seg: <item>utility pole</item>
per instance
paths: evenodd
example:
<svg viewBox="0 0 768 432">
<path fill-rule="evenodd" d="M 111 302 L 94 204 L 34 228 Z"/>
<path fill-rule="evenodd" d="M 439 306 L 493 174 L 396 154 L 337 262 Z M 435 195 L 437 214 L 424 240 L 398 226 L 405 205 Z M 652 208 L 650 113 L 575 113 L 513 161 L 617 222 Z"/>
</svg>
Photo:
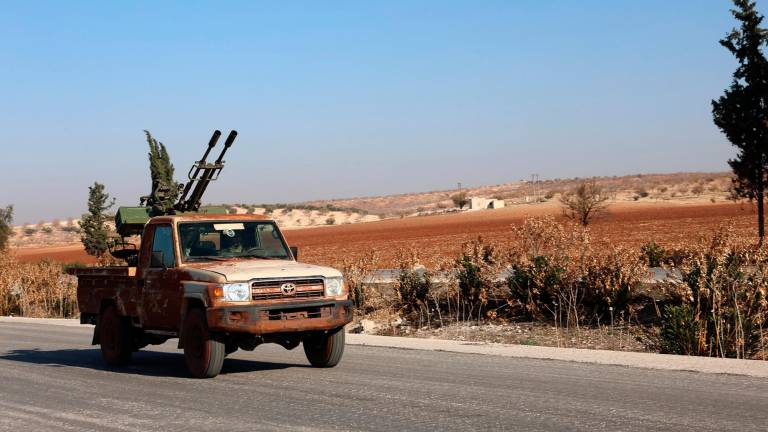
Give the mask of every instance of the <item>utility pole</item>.
<svg viewBox="0 0 768 432">
<path fill-rule="evenodd" d="M 537 185 L 539 181 L 539 174 L 535 173 L 531 175 L 531 181 L 533 192 L 533 196 L 534 202 L 538 202 L 538 192 Z"/>
</svg>

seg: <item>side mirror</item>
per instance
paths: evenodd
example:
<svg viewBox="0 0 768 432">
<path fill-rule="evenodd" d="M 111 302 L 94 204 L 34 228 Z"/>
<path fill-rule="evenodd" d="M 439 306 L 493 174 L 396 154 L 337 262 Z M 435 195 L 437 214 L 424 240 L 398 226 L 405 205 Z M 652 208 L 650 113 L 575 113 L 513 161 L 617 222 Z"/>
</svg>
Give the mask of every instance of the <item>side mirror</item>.
<svg viewBox="0 0 768 432">
<path fill-rule="evenodd" d="M 288 249 L 290 249 L 291 253 L 293 256 L 294 260 L 298 260 L 299 252 L 299 250 L 297 246 L 292 246 Z"/>
<path fill-rule="evenodd" d="M 167 266 L 165 264 L 164 259 L 164 255 L 163 251 L 152 251 L 150 265 L 150 267 L 167 269 Z"/>
</svg>

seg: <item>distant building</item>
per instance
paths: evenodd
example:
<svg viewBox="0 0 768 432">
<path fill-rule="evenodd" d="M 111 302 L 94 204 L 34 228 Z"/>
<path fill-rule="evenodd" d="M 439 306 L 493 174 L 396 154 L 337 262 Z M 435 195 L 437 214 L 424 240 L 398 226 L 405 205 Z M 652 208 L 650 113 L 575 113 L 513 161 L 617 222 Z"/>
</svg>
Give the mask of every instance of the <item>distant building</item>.
<svg viewBox="0 0 768 432">
<path fill-rule="evenodd" d="M 469 200 L 469 210 L 495 209 L 504 208 L 505 206 L 505 200 L 483 198 L 479 197 L 470 197 Z"/>
</svg>

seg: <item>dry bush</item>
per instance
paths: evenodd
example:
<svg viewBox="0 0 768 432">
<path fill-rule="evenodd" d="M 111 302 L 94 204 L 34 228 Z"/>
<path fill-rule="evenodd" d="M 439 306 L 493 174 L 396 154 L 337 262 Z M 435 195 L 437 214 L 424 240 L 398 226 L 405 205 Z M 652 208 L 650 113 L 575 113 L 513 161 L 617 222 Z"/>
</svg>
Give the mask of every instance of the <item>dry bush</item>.
<svg viewBox="0 0 768 432">
<path fill-rule="evenodd" d="M 516 306 L 529 318 L 541 320 L 551 318 L 567 327 L 578 327 L 585 318 L 600 318 L 604 313 L 627 311 L 645 269 L 640 253 L 621 247 L 593 247 L 588 231 L 575 226 L 565 227 L 550 217 L 530 219 L 514 231 L 519 249 L 509 255 L 512 272 L 507 279 L 511 305 Z"/>
<path fill-rule="evenodd" d="M 63 273 L 63 268 L 60 264 L 47 261 L 42 261 L 34 263 L 21 263 L 10 253 L 4 252 L 0 257 L 0 315 L 15 315 L 35 317 L 58 317 L 63 318 L 72 317 L 78 315 L 76 296 L 76 278 Z"/>
<path fill-rule="evenodd" d="M 580 294 L 576 270 L 581 260 L 584 248 L 588 247 L 588 237 L 585 230 L 567 230 L 565 226 L 556 222 L 552 217 L 527 219 L 520 227 L 513 228 L 513 237 L 519 247 L 508 255 L 512 271 L 506 281 L 510 296 L 509 301 L 512 306 L 522 310 L 525 316 L 534 319 L 543 320 L 549 317 L 561 322 L 578 326 Z"/>
<path fill-rule="evenodd" d="M 582 266 L 579 273 L 579 279 L 584 291 L 582 303 L 594 317 L 600 318 L 609 312 L 616 313 L 631 312 L 629 308 L 636 290 L 647 268 L 642 258 L 642 254 L 638 251 L 619 246 L 597 252 L 593 250 L 583 257 Z"/>
<path fill-rule="evenodd" d="M 399 272 L 394 288 L 398 314 L 413 323 L 418 323 L 419 328 L 426 322 L 426 326 L 431 326 L 429 300 L 433 286 L 431 273 L 421 266 L 415 249 L 399 252 L 398 268 Z"/>
<path fill-rule="evenodd" d="M 605 210 L 609 196 L 603 190 L 595 181 L 581 183 L 575 188 L 561 195 L 560 200 L 563 207 L 563 214 L 567 217 L 577 222 L 586 227 L 592 219 L 597 216 Z"/>
<path fill-rule="evenodd" d="M 365 279 L 369 278 L 378 267 L 380 259 L 380 254 L 374 249 L 361 256 L 353 258 L 345 257 L 341 263 L 341 268 L 351 296 L 353 300 L 357 311 L 361 313 L 366 313 L 373 309 L 368 299 L 364 287 L 365 283 Z"/>
<path fill-rule="evenodd" d="M 498 276 L 505 267 L 505 263 L 501 260 L 493 246 L 484 242 L 479 236 L 477 239 L 463 244 L 462 249 L 458 257 L 453 263 L 452 274 L 457 287 L 456 307 L 455 309 L 457 318 L 466 321 L 475 319 L 479 321 L 483 318 L 486 307 L 490 301 L 495 303 L 506 298 L 501 291 L 502 283 L 498 280 Z"/>
<path fill-rule="evenodd" d="M 561 224 L 551 217 L 526 219 L 521 226 L 512 227 L 510 237 L 490 243 L 481 238 L 465 243 L 457 257 L 432 264 L 431 270 L 417 271 L 419 259 L 415 248 L 395 250 L 400 273 L 394 285 L 362 284 L 380 262 L 375 250 L 361 260 L 347 259 L 342 265 L 359 313 L 387 317 L 391 325 L 397 315 L 413 326 L 441 326 L 452 320 L 457 322 L 532 319 L 579 330 L 581 326 L 608 321 L 606 314 L 636 319 L 635 310 L 651 304 L 647 294 L 639 295 L 638 290 L 649 265 L 670 267 L 682 274 L 682 281 L 665 285 L 658 300 L 663 312 L 646 318 L 661 326 L 656 346 L 662 351 L 686 354 L 758 358 L 766 355 L 765 323 L 768 312 L 765 295 L 768 284 L 768 251 L 755 247 L 728 229 L 721 229 L 712 238 L 664 248 L 652 241 L 637 249 L 612 245 L 608 240 L 593 242 L 587 229 L 576 224 Z M 656 334 L 655 327 L 643 327 L 647 335 Z"/>
<path fill-rule="evenodd" d="M 724 226 L 705 242 L 701 242 L 679 266 L 682 276 L 680 282 L 668 283 L 666 293 L 672 303 L 665 308 L 660 335 L 660 347 L 663 352 L 724 357 L 748 358 L 758 353 L 765 354 L 766 344 L 763 331 L 768 313 L 766 298 L 768 283 L 768 250 L 748 243 Z"/>
</svg>

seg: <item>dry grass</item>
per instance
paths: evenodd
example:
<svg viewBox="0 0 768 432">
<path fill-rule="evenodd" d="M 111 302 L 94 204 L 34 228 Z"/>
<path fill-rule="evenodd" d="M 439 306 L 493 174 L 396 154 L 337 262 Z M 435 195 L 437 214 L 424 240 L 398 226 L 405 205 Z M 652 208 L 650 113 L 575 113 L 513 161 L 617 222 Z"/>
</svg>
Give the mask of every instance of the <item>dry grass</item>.
<svg viewBox="0 0 768 432">
<path fill-rule="evenodd" d="M 15 315 L 33 317 L 51 317 L 66 318 L 78 316 L 76 296 L 76 278 L 63 273 L 63 268 L 61 264 L 44 261 L 32 263 L 20 263 L 13 254 L 7 251 L 0 251 L 0 315 Z"/>
<path fill-rule="evenodd" d="M 629 330 L 641 334 L 647 349 L 673 353 L 744 358 L 766 358 L 765 324 L 768 307 L 765 296 L 768 283 L 768 253 L 724 227 L 706 238 L 692 240 L 675 251 L 661 253 L 683 273 L 683 281 L 656 290 L 651 298 L 642 282 L 647 270 L 647 257 L 641 249 L 593 242 L 588 229 L 572 224 L 563 224 L 550 217 L 528 219 L 520 226 L 513 228 L 509 241 L 500 242 L 478 239 L 465 243 L 456 258 L 445 260 L 434 268 L 420 269 L 417 249 L 398 250 L 401 274 L 394 285 L 364 286 L 357 282 L 355 286 L 361 298 L 376 298 L 380 301 L 366 303 L 361 312 L 369 317 L 384 318 L 389 323 L 406 321 L 398 330 L 391 325 L 386 332 L 407 335 L 412 327 L 422 333 L 465 323 L 479 325 L 527 322 L 545 323 L 554 327 L 556 334 L 576 340 L 590 339 L 616 333 L 621 328 L 629 338 Z M 511 273 L 506 279 L 496 276 L 510 269 Z M 682 308 L 686 315 L 681 319 L 675 308 Z M 354 264 L 344 269 L 355 271 Z M 639 337 L 632 336 L 634 347 Z"/>
</svg>

